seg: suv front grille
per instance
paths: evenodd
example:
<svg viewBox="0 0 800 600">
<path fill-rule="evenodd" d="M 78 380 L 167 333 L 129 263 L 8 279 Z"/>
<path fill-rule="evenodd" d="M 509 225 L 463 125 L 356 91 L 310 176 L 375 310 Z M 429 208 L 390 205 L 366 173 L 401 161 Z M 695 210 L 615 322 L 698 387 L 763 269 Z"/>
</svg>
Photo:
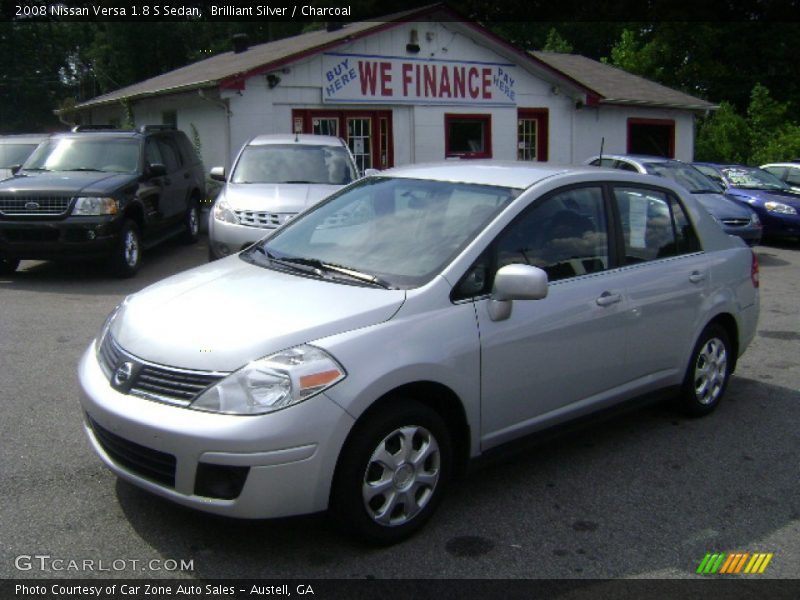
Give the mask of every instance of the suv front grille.
<svg viewBox="0 0 800 600">
<path fill-rule="evenodd" d="M 114 384 L 114 374 L 121 364 L 128 362 L 132 364 L 132 376 L 124 391 L 131 394 L 149 399 L 187 407 L 195 397 L 208 387 L 220 381 L 227 373 L 188 370 L 145 362 L 122 349 L 109 332 L 101 345 L 98 357 L 102 369 Z"/>
<path fill-rule="evenodd" d="M 88 420 L 98 442 L 111 459 L 121 466 L 142 477 L 174 488 L 175 482 L 176 460 L 175 456 L 146 447 L 130 441 L 115 434 L 105 429 L 87 415 Z"/>
<path fill-rule="evenodd" d="M 273 229 L 278 227 L 296 215 L 296 213 L 274 213 L 258 211 L 236 210 L 235 213 L 242 225 L 266 229 Z"/>
<path fill-rule="evenodd" d="M 0 197 L 0 214 L 11 216 L 25 215 L 48 216 L 59 216 L 66 213 L 72 200 L 72 196 L 26 196 L 15 195 Z"/>
</svg>

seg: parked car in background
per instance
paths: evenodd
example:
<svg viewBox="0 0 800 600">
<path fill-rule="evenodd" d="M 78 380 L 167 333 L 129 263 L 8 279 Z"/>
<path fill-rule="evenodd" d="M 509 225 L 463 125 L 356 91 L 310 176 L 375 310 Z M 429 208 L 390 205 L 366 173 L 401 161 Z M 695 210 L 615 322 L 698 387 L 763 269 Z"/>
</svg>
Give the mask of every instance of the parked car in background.
<svg viewBox="0 0 800 600">
<path fill-rule="evenodd" d="M 762 225 L 758 216 L 754 211 L 724 196 L 724 188 L 710 179 L 691 165 L 677 160 L 655 156 L 606 154 L 590 158 L 583 164 L 619 169 L 668 178 L 686 188 L 715 218 L 728 234 L 740 237 L 749 245 L 758 245 L 762 236 Z"/>
<path fill-rule="evenodd" d="M 770 173 L 783 181 L 796 192 L 800 192 L 800 160 L 796 160 L 791 162 L 773 163 L 769 163 L 761 166 L 760 168 Z"/>
<path fill-rule="evenodd" d="M 6 135 L 0 136 L 0 180 L 6 179 L 12 176 L 17 171 L 38 145 L 48 138 L 48 134 L 21 134 L 17 135 Z"/>
<path fill-rule="evenodd" d="M 759 168 L 740 165 L 707 163 L 693 163 L 697 168 L 726 187 L 727 195 L 750 207 L 758 213 L 763 225 L 764 236 L 800 238 L 800 194 L 796 193 L 784 182 L 765 170 Z"/>
<path fill-rule="evenodd" d="M 211 169 L 211 178 L 225 182 L 211 211 L 209 222 L 209 260 L 214 260 L 239 251 L 255 242 L 302 211 L 358 178 L 358 170 L 346 143 L 338 137 L 304 134 L 259 135 L 245 144 L 239 153 L 228 177 L 221 166 Z"/>
<path fill-rule="evenodd" d="M 199 233 L 199 202 L 206 192 L 203 165 L 185 134 L 167 126 L 144 126 L 135 131 L 76 128 L 73 132 L 55 135 L 37 147 L 16 176 L 0 183 L 0 272 L 14 272 L 21 259 L 57 260 L 96 259 L 107 261 L 117 275 L 127 277 L 134 275 L 140 266 L 142 249 L 156 244 L 171 236 L 182 234 L 187 241 L 196 241 Z"/>
<path fill-rule="evenodd" d="M 94 451 L 118 477 L 175 502 L 220 515 L 259 519 L 330 510 L 349 532 L 378 543 L 398 542 L 421 527 L 439 505 L 453 473 L 486 451 L 520 437 L 656 391 L 667 390 L 687 413 L 706 416 L 720 404 L 737 362 L 755 334 L 759 309 L 758 264 L 753 250 L 725 233 L 689 192 L 667 179 L 618 171 L 496 162 L 461 161 L 396 168 L 362 179 L 313 206 L 240 253 L 170 277 L 126 298 L 110 315 L 78 365 L 85 432 Z M 208 319 L 208 306 L 221 307 L 217 318 Z"/>
</svg>

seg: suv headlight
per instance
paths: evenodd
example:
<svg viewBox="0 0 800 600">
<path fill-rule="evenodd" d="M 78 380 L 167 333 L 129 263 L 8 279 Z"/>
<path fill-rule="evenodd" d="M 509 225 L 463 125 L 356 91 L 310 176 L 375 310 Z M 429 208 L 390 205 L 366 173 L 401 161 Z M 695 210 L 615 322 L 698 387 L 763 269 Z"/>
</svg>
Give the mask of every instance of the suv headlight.
<svg viewBox="0 0 800 600">
<path fill-rule="evenodd" d="M 308 345 L 301 345 L 254 361 L 223 379 L 200 395 L 190 406 L 195 409 L 213 412 L 240 415 L 254 415 L 272 412 L 303 401 L 331 387 L 346 377 L 346 372 L 330 355 L 318 348 Z"/>
<path fill-rule="evenodd" d="M 93 216 L 102 215 L 110 215 L 117 214 L 119 207 L 116 199 L 108 197 L 77 197 L 71 214 L 76 215 Z"/>
<path fill-rule="evenodd" d="M 213 215 L 216 220 L 233 224 L 239 224 L 239 220 L 238 218 L 229 204 L 224 198 L 220 197 L 213 206 Z"/>
<path fill-rule="evenodd" d="M 783 203 L 772 201 L 767 201 L 764 206 L 767 210 L 771 212 L 780 213 L 778 214 L 797 215 L 797 210 L 793 207 Z"/>
</svg>

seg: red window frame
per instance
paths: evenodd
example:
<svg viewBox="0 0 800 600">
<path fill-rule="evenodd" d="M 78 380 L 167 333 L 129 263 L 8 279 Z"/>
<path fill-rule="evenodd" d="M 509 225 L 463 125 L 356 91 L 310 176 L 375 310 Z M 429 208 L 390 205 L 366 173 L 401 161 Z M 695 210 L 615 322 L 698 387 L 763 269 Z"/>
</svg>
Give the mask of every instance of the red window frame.
<svg viewBox="0 0 800 600">
<path fill-rule="evenodd" d="M 631 129 L 633 125 L 657 125 L 669 127 L 668 154 L 668 158 L 675 158 L 675 121 L 671 119 L 637 118 L 627 118 L 627 153 L 633 153 Z"/>
<path fill-rule="evenodd" d="M 444 118 L 445 152 L 445 157 L 474 158 L 492 158 L 492 153 L 491 114 L 474 114 L 452 113 L 445 113 Z M 450 124 L 456 120 L 460 121 L 465 120 L 473 120 L 481 122 L 484 128 L 484 146 L 483 151 L 475 152 L 450 152 Z"/>
<path fill-rule="evenodd" d="M 548 160 L 549 132 L 549 108 L 518 108 L 518 119 L 535 119 L 537 122 L 537 162 L 545 162 Z"/>
</svg>

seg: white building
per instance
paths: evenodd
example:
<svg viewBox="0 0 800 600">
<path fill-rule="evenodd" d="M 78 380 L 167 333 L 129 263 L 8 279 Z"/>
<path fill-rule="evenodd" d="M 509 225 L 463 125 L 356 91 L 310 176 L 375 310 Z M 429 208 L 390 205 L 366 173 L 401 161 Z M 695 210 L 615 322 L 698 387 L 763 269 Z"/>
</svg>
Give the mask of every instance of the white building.
<svg viewBox="0 0 800 600">
<path fill-rule="evenodd" d="M 660 154 L 686 160 L 693 159 L 695 114 L 715 109 L 715 105 L 581 56 L 521 51 L 477 24 L 461 20 L 441 6 L 390 15 L 379 22 L 355 23 L 250 47 L 243 46 L 82 103 L 76 107 L 82 123 L 124 123 L 129 108 L 137 124 L 174 123 L 199 143 L 205 166 L 228 165 L 242 144 L 256 134 L 298 132 L 333 134 L 346 139 L 361 168 L 377 168 L 456 157 L 534 160 L 565 164 L 580 162 L 604 148 L 604 152 Z"/>
</svg>

